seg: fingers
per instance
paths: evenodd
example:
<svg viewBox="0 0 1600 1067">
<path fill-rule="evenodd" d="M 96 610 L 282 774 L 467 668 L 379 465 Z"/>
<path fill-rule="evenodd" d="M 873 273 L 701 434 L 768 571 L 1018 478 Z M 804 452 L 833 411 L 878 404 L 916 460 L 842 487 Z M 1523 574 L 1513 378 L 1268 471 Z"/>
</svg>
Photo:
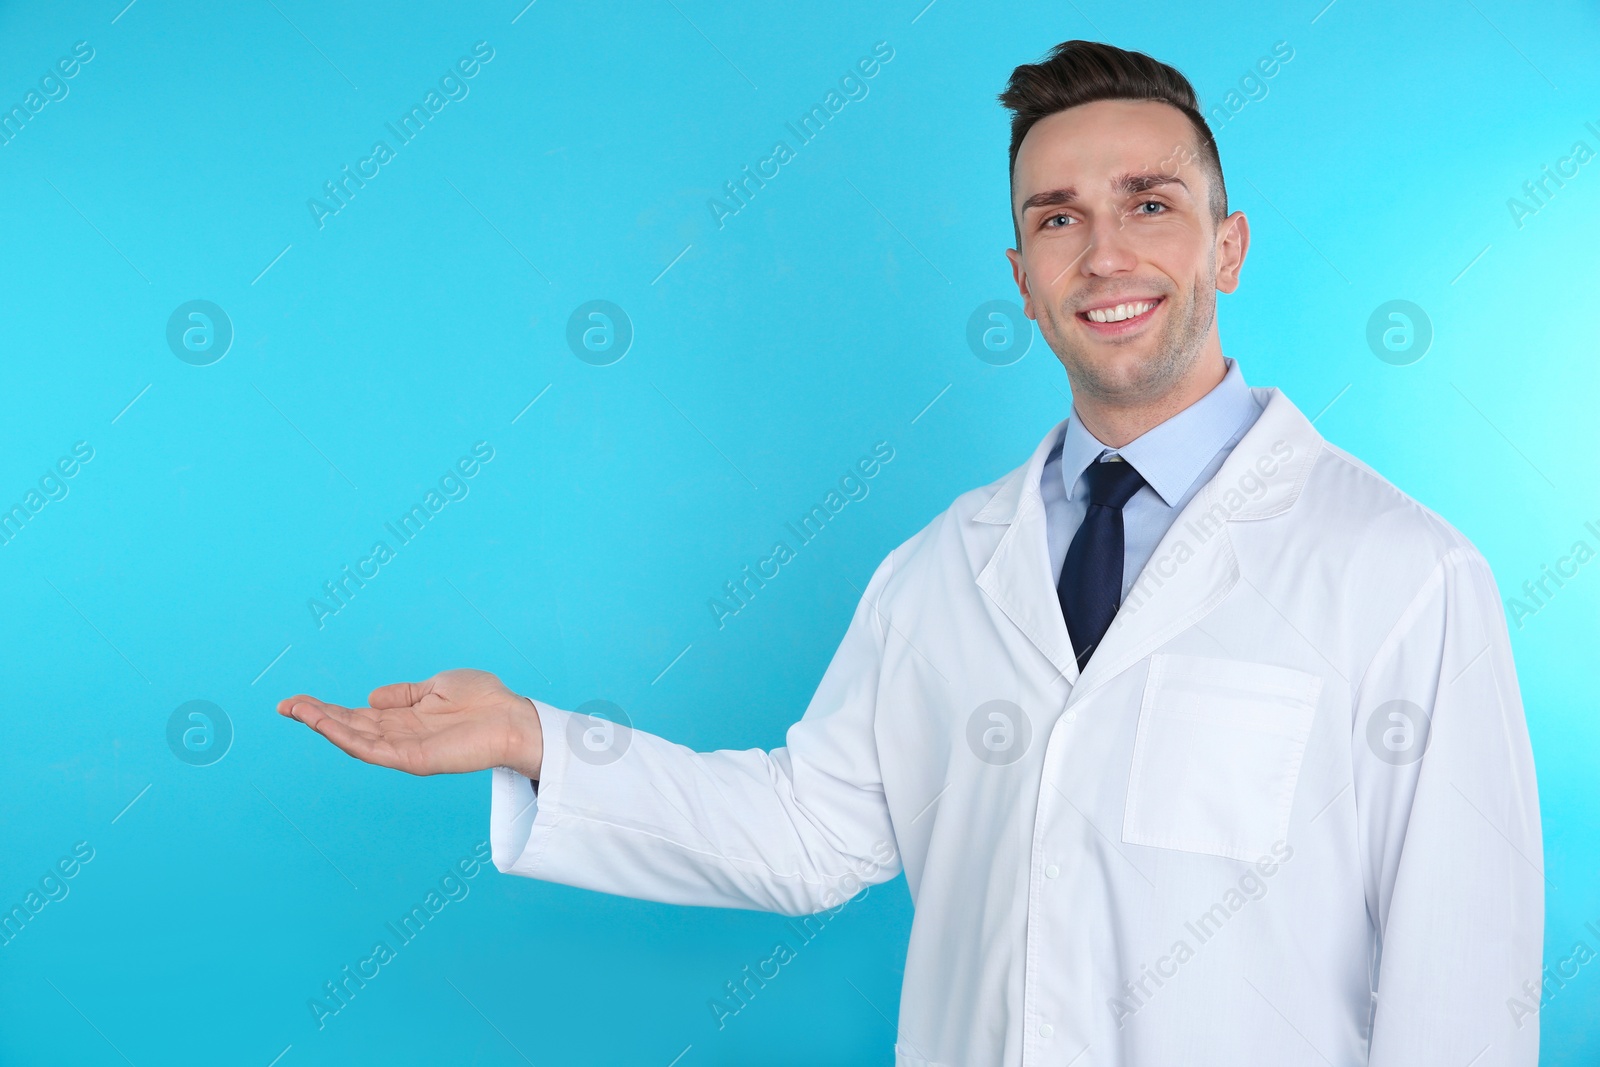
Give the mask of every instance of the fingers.
<svg viewBox="0 0 1600 1067">
<path fill-rule="evenodd" d="M 352 756 L 365 762 L 400 769 L 393 746 L 374 735 L 354 729 L 331 717 L 323 717 L 313 725 L 314 729 L 337 747 Z"/>
<path fill-rule="evenodd" d="M 283 701 L 279 708 L 283 713 L 302 722 L 347 754 L 368 763 L 414 773 L 418 773 L 404 758 L 389 738 L 385 737 L 369 709 L 348 709 L 304 696 Z"/>
<path fill-rule="evenodd" d="M 301 718 L 296 709 L 311 709 L 325 713 L 342 712 L 348 712 L 352 710 L 323 701 L 318 698 L 305 694 L 298 694 L 280 701 L 277 706 L 278 713 L 287 717 Z"/>
<path fill-rule="evenodd" d="M 284 701 L 280 706 L 280 712 L 320 731 L 320 724 L 325 721 L 334 721 L 345 728 L 370 736 L 378 736 L 378 728 L 374 712 L 370 709 L 352 709 L 324 702 L 312 697 L 301 696 Z"/>
<path fill-rule="evenodd" d="M 348 708 L 305 695 L 285 699 L 277 706 L 280 714 L 293 718 L 317 732 L 348 754 L 367 762 L 416 773 L 401 757 L 392 737 L 382 721 L 383 713 L 372 708 Z"/>
<path fill-rule="evenodd" d="M 316 698 L 301 694 L 281 700 L 276 708 L 279 714 L 311 726 L 311 719 L 325 714 L 321 709 L 328 706 Z"/>
<path fill-rule="evenodd" d="M 385 710 L 412 707 L 419 703 L 425 695 L 432 691 L 432 679 L 418 683 L 401 682 L 382 686 L 372 691 L 369 697 L 369 705 L 375 709 Z"/>
</svg>

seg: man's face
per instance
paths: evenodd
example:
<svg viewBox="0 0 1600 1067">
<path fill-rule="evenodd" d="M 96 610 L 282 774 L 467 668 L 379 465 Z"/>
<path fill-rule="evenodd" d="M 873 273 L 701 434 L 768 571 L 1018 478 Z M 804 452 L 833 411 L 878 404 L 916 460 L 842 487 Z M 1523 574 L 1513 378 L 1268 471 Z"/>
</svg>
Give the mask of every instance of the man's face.
<svg viewBox="0 0 1600 1067">
<path fill-rule="evenodd" d="M 1161 102 L 1112 100 L 1074 107 L 1039 120 L 1024 137 L 1016 159 L 1011 204 L 1020 229 L 1020 249 L 1007 251 L 1026 309 L 1067 371 L 1075 395 L 1089 394 L 1109 404 L 1146 404 L 1177 388 L 1209 345 L 1221 355 L 1215 327 L 1216 291 L 1233 292 L 1248 242 L 1248 228 L 1240 212 L 1214 228 L 1208 205 L 1209 184 L 1201 165 L 1195 132 L 1181 111 Z"/>
</svg>

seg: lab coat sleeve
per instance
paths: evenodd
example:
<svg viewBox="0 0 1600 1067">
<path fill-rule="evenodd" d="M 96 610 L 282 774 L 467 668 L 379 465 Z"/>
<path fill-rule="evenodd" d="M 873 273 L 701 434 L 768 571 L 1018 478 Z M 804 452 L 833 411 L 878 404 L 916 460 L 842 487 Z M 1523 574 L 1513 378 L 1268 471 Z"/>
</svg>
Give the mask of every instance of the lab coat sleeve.
<svg viewBox="0 0 1600 1067">
<path fill-rule="evenodd" d="M 1377 937 L 1369 1067 L 1481 1064 L 1535 1066 L 1538 1055 L 1538 1001 L 1543 933 L 1543 858 L 1534 765 L 1504 616 L 1493 574 L 1477 550 L 1465 544 L 1447 552 L 1384 641 L 1357 686 L 1352 753 L 1367 902 Z"/>
<path fill-rule="evenodd" d="M 669 903 L 759 909 L 800 916 L 839 906 L 866 886 L 897 875 L 900 863 L 884 795 L 873 728 L 885 627 L 876 607 L 892 565 L 892 556 L 876 571 L 802 719 L 788 729 L 784 748 L 697 752 L 641 730 L 608 726 L 536 701 L 545 747 L 536 798 L 527 779 L 503 767 L 493 772 L 490 837 L 495 865 L 501 871 L 594 890 Z"/>
</svg>

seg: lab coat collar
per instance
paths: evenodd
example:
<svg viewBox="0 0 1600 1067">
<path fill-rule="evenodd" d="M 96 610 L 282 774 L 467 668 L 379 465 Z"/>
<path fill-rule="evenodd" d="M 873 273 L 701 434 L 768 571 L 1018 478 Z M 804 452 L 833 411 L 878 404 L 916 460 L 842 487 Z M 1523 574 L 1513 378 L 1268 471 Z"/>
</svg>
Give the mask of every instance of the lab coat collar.
<svg viewBox="0 0 1600 1067">
<path fill-rule="evenodd" d="M 1238 580 L 1239 568 L 1227 527 L 1232 522 L 1257 520 L 1284 513 L 1294 505 L 1324 444 L 1320 435 L 1289 398 L 1276 388 L 1251 388 L 1264 411 L 1226 459 L 1220 469 L 1182 511 L 1155 550 L 1081 678 L 1052 579 L 1040 482 L 1043 465 L 1062 438 L 1067 420 L 1057 424 L 1041 442 L 1028 462 L 1004 479 L 972 521 L 1009 526 L 976 581 L 981 589 L 1073 687 L 1072 702 L 1194 624 L 1218 604 Z"/>
<path fill-rule="evenodd" d="M 1293 460 L 1283 465 L 1267 483 L 1267 491 L 1259 497 L 1246 499 L 1228 518 L 1233 521 L 1263 518 L 1281 513 L 1293 505 L 1324 439 L 1286 395 L 1276 388 L 1249 388 L 1263 412 L 1207 486 L 1233 486 L 1260 457 L 1272 455 L 1271 444 L 1281 438 L 1292 451 Z M 1043 509 L 1039 486 L 1043 466 L 1061 442 L 1070 419 L 1063 419 L 1048 432 L 1027 463 L 1004 478 L 990 500 L 972 516 L 973 521 L 1003 525 L 1015 522 L 1025 496 L 1031 495 Z M 1253 491 L 1247 483 L 1244 492 Z"/>
</svg>

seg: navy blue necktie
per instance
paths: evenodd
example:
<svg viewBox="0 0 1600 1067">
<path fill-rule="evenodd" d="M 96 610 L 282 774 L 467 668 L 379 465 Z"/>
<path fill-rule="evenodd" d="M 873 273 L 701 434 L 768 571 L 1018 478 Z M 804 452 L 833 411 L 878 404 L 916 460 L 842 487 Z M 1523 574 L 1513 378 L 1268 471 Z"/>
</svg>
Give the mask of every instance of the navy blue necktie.
<svg viewBox="0 0 1600 1067">
<path fill-rule="evenodd" d="M 1058 584 L 1058 596 L 1081 673 L 1116 615 L 1121 596 L 1125 549 L 1123 507 L 1146 481 L 1128 461 L 1093 461 L 1084 473 L 1089 487 L 1089 507 L 1069 547 Z"/>
</svg>

